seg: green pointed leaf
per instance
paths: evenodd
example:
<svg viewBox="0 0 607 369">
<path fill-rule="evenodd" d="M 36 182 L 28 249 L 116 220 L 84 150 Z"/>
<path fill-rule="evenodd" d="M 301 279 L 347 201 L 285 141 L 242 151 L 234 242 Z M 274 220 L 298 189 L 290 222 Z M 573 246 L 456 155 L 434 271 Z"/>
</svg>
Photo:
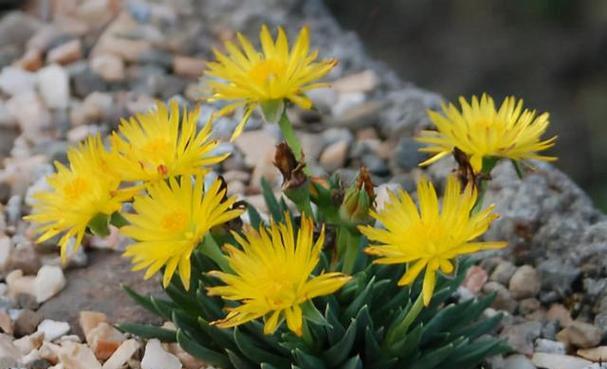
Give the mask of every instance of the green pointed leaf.
<svg viewBox="0 0 607 369">
<path fill-rule="evenodd" d="M 181 330 L 177 330 L 177 341 L 183 350 L 196 357 L 204 361 L 205 363 L 222 368 L 231 368 L 230 362 L 226 355 L 220 353 L 207 348 L 195 341 Z"/>
<path fill-rule="evenodd" d="M 110 217 L 109 223 L 118 228 L 120 228 L 126 225 L 130 224 L 123 215 L 119 212 L 114 212 Z"/>
<path fill-rule="evenodd" d="M 271 363 L 280 368 L 289 367 L 290 361 L 284 357 L 278 355 L 269 351 L 268 349 L 261 346 L 259 341 L 251 338 L 237 327 L 233 330 L 234 339 L 236 344 L 243 354 L 246 357 L 254 362 L 262 363 L 263 362 Z"/>
<path fill-rule="evenodd" d="M 358 321 L 355 319 L 353 319 L 347 329 L 342 339 L 326 351 L 322 353 L 322 356 L 327 363 L 330 367 L 334 367 L 340 365 L 349 355 L 352 350 L 355 341 L 358 328 Z"/>
<path fill-rule="evenodd" d="M 158 339 L 163 342 L 176 342 L 176 331 L 166 329 L 154 326 L 142 324 L 126 323 L 116 325 L 116 327 L 121 331 L 130 333 L 144 339 L 150 339 L 154 338 Z"/>
<path fill-rule="evenodd" d="M 490 332 L 496 328 L 502 320 L 503 316 L 502 314 L 498 314 L 490 318 L 481 320 L 470 325 L 453 331 L 452 333 L 457 336 L 462 336 L 474 339 Z"/>
<path fill-rule="evenodd" d="M 251 362 L 240 356 L 234 352 L 228 349 L 226 351 L 229 359 L 235 369 L 256 369 L 259 367 L 258 366 Z"/>
<path fill-rule="evenodd" d="M 344 319 L 350 319 L 355 317 L 363 306 L 366 305 L 368 299 L 369 299 L 375 279 L 373 276 L 366 286 L 356 297 L 352 302 L 346 309 L 343 314 Z"/>
<path fill-rule="evenodd" d="M 511 162 L 519 179 L 523 179 L 523 172 L 518 162 L 514 160 L 511 160 Z"/>
<path fill-rule="evenodd" d="M 261 224 L 262 224 L 262 220 L 261 216 L 257 210 L 250 204 L 247 203 L 247 211 L 249 218 L 251 226 L 255 229 L 258 230 Z"/>
<path fill-rule="evenodd" d="M 363 363 L 359 356 L 358 355 L 356 356 L 351 358 L 342 365 L 339 369 L 363 369 Z M 382 367 L 382 369 L 386 369 L 384 368 Z"/>
<path fill-rule="evenodd" d="M 442 347 L 430 351 L 414 362 L 410 367 L 410 369 L 431 369 L 435 368 L 447 358 L 451 353 L 454 349 L 454 344 L 449 344 Z"/>
<path fill-rule="evenodd" d="M 280 222 L 284 221 L 283 213 L 282 213 L 280 204 L 277 200 L 267 179 L 263 178 L 261 180 L 262 194 L 263 196 L 269 211 L 272 217 L 275 222 Z"/>
<path fill-rule="evenodd" d="M 145 308 L 147 310 L 157 315 L 161 315 L 156 308 L 156 307 L 152 302 L 149 296 L 144 296 L 138 293 L 126 285 L 122 285 L 122 287 L 129 296 L 132 299 L 138 304 Z"/>
<path fill-rule="evenodd" d="M 305 302 L 301 305 L 304 317 L 308 321 L 316 325 L 323 326 L 330 326 L 330 325 L 320 311 L 319 311 L 311 300 Z"/>
<path fill-rule="evenodd" d="M 228 329 L 217 328 L 217 327 L 210 325 L 208 321 L 201 317 L 198 317 L 198 323 L 200 328 L 213 340 L 215 344 L 221 347 L 235 351 L 237 351 L 237 347 L 234 341 L 233 337 L 233 333 Z"/>
<path fill-rule="evenodd" d="M 300 368 L 305 369 L 327 369 L 327 367 L 323 361 L 314 355 L 308 354 L 299 349 L 295 349 L 293 354 L 296 362 Z"/>
</svg>

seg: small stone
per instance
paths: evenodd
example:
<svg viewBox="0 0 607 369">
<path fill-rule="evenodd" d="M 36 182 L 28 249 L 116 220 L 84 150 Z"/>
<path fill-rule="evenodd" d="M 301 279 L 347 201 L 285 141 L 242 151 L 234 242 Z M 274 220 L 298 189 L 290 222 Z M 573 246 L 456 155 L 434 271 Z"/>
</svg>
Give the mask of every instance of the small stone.
<svg viewBox="0 0 607 369">
<path fill-rule="evenodd" d="M 580 356 L 591 361 L 596 362 L 607 362 L 607 346 L 602 346 L 588 349 L 579 349 L 577 352 L 578 356 Z"/>
<path fill-rule="evenodd" d="M 514 274 L 516 272 L 517 268 L 514 264 L 509 261 L 500 261 L 496 266 L 489 278 L 491 281 L 495 281 L 502 284 L 506 286 L 509 284 L 510 280 Z"/>
<path fill-rule="evenodd" d="M 40 69 L 43 65 L 42 54 L 39 49 L 28 49 L 22 57 L 17 63 L 19 67 L 25 70 L 30 72 L 34 72 Z"/>
<path fill-rule="evenodd" d="M 540 301 L 535 298 L 526 298 L 528 299 L 524 299 L 519 302 L 519 310 L 520 314 L 525 315 L 527 315 L 533 313 L 537 311 L 541 308 L 541 304 Z"/>
<path fill-rule="evenodd" d="M 127 363 L 139 349 L 140 345 L 135 339 L 130 339 L 123 342 L 122 343 L 103 365 L 101 369 L 122 369 L 123 365 Z"/>
<path fill-rule="evenodd" d="M 6 269 L 9 263 L 10 255 L 13 248 L 10 238 L 6 236 L 2 235 L 1 237 L 0 235 L 0 271 L 4 271 L 8 270 Z"/>
<path fill-rule="evenodd" d="M 34 249 L 35 245 L 28 242 L 19 243 L 15 241 L 16 245 L 11 253 L 7 269 L 12 270 L 21 269 L 25 275 L 32 275 L 37 273 L 41 266 L 41 263 L 38 255 Z"/>
<path fill-rule="evenodd" d="M 106 322 L 100 322 L 94 329 L 90 330 L 86 336 L 87 342 L 99 360 L 107 360 L 117 349 L 126 338 L 123 334 Z"/>
<path fill-rule="evenodd" d="M 42 316 L 38 313 L 34 311 L 28 309 L 24 309 L 19 315 L 15 321 L 15 325 L 14 328 L 16 337 L 21 337 L 29 335 L 35 332 L 37 328 L 42 320 Z"/>
<path fill-rule="evenodd" d="M 344 166 L 345 162 L 346 162 L 349 145 L 347 141 L 343 140 L 334 143 L 326 147 L 323 151 L 320 156 L 319 162 L 322 167 L 328 172 L 332 172 Z"/>
<path fill-rule="evenodd" d="M 164 350 L 159 340 L 155 339 L 150 339 L 146 345 L 144 355 L 141 364 L 141 369 L 181 369 L 182 365 L 177 357 Z"/>
<path fill-rule="evenodd" d="M 70 331 L 70 327 L 67 322 L 53 321 L 55 320 L 45 319 L 39 325 L 37 331 L 44 333 L 44 341 L 52 341 L 66 334 Z"/>
<path fill-rule="evenodd" d="M 373 90 L 378 85 L 380 81 L 376 73 L 372 70 L 365 70 L 365 71 L 353 74 L 348 75 L 332 82 L 331 83 L 331 88 L 341 93 L 354 92 L 367 92 Z"/>
<path fill-rule="evenodd" d="M 20 351 L 22 354 L 26 354 L 34 350 L 40 349 L 44 342 L 44 334 L 39 332 L 32 334 L 14 340 L 13 343 Z"/>
<path fill-rule="evenodd" d="M 516 354 L 506 357 L 503 364 L 503 369 L 536 369 L 535 365 L 525 356 L 520 354 Z"/>
<path fill-rule="evenodd" d="M 516 270 L 509 283 L 509 289 L 512 294 L 512 297 L 516 299 L 522 299 L 530 297 L 535 297 L 539 292 L 541 287 L 539 275 L 533 267 L 527 265 L 523 265 Z"/>
<path fill-rule="evenodd" d="M 30 276 L 24 276 L 20 268 L 9 273 L 6 277 L 6 281 L 8 289 L 8 296 L 14 300 L 18 295 L 23 293 L 26 294 L 34 295 L 34 277 Z"/>
<path fill-rule="evenodd" d="M 567 327 L 571 325 L 573 321 L 571 314 L 567 308 L 561 304 L 552 304 L 546 314 L 546 319 L 554 321 L 558 321 L 561 327 Z"/>
<path fill-rule="evenodd" d="M 48 107 L 54 109 L 64 109 L 68 107 L 70 96 L 69 77 L 64 68 L 56 64 L 52 64 L 39 70 L 37 74 L 38 78 L 38 88 L 43 99 Z"/>
<path fill-rule="evenodd" d="M 573 323 L 558 333 L 557 336 L 558 340 L 566 344 L 570 344 L 580 348 L 591 348 L 597 346 L 600 342 L 602 338 L 602 331 L 591 324 L 575 320 Z"/>
<path fill-rule="evenodd" d="M 501 337 L 505 338 L 510 346 L 519 353 L 527 355 L 533 354 L 534 342 L 540 335 L 542 326 L 540 322 L 531 321 L 528 322 L 506 326 L 500 334 Z"/>
<path fill-rule="evenodd" d="M 533 364 L 539 368 L 548 369 L 583 369 L 587 366 L 591 365 L 593 363 L 591 362 L 577 357 L 566 355 L 547 353 L 534 353 L 531 360 Z"/>
<path fill-rule="evenodd" d="M 37 302 L 41 303 L 46 301 L 61 291 L 66 286 L 66 281 L 62 269 L 57 266 L 53 266 L 45 265 L 39 270 L 34 282 L 34 291 Z"/>
<path fill-rule="evenodd" d="M 51 363 L 45 359 L 37 359 L 28 364 L 28 369 L 47 369 L 51 367 Z"/>
<path fill-rule="evenodd" d="M 198 369 L 204 366 L 204 363 L 190 354 L 183 350 L 179 344 L 175 343 L 170 343 L 168 346 L 169 351 L 173 354 L 178 357 L 184 368 L 185 369 Z M 173 326 L 171 329 L 175 329 Z"/>
<path fill-rule="evenodd" d="M 75 39 L 55 47 L 48 52 L 47 57 L 47 61 L 50 63 L 58 63 L 63 65 L 72 63 L 78 60 L 82 57 L 82 45 L 80 39 Z"/>
<path fill-rule="evenodd" d="M 473 266 L 468 269 L 462 286 L 467 289 L 475 295 L 477 295 L 482 289 L 485 283 L 487 282 L 488 278 L 487 272 L 480 266 Z"/>
<path fill-rule="evenodd" d="M 566 345 L 561 342 L 551 340 L 542 338 L 538 338 L 535 342 L 535 352 L 553 353 L 558 354 L 566 354 Z"/>
<path fill-rule="evenodd" d="M 71 342 L 64 342 L 59 351 L 58 352 L 58 359 L 65 369 L 101 369 L 102 367 L 89 347 L 85 345 Z"/>
<path fill-rule="evenodd" d="M 18 348 L 14 345 L 10 336 L 4 334 L 0 334 L 0 358 L 13 359 L 11 360 L 19 361 L 22 355 Z"/>
<path fill-rule="evenodd" d="M 12 335 L 14 330 L 13 327 L 12 321 L 9 315 L 5 312 L 1 310 L 0 311 L 0 328 L 2 332 L 7 334 Z"/>
<path fill-rule="evenodd" d="M 71 129 L 67 132 L 66 136 L 69 142 L 75 143 L 80 142 L 84 140 L 89 136 L 94 135 L 98 133 L 100 128 L 98 125 L 80 125 Z"/>
<path fill-rule="evenodd" d="M 516 300 L 512 298 L 510 291 L 502 285 L 496 282 L 487 282 L 483 287 L 483 292 L 488 294 L 491 293 L 496 293 L 496 297 L 491 306 L 495 309 L 500 310 L 506 311 L 512 314 L 517 308 L 518 304 Z"/>
<path fill-rule="evenodd" d="M 9 66 L 2 69 L 0 73 L 0 90 L 8 95 L 13 96 L 33 91 L 35 89 L 36 79 L 36 75 L 30 72 L 18 67 Z"/>
<path fill-rule="evenodd" d="M 6 105 L 10 113 L 16 118 L 18 123 L 25 138 L 34 142 L 39 142 L 49 135 L 45 132 L 50 128 L 51 122 L 51 115 L 42 101 L 34 91 L 29 91 L 15 96 L 8 100 Z"/>
<path fill-rule="evenodd" d="M 204 59 L 192 57 L 176 55 L 173 60 L 173 70 L 175 74 L 189 78 L 197 78 L 201 76 L 204 70 L 206 65 L 206 61 Z"/>
<path fill-rule="evenodd" d="M 90 61 L 90 66 L 91 70 L 101 76 L 105 81 L 112 82 L 120 81 L 124 80 L 125 76 L 125 70 L 124 61 L 120 58 L 112 54 L 96 55 Z"/>
</svg>

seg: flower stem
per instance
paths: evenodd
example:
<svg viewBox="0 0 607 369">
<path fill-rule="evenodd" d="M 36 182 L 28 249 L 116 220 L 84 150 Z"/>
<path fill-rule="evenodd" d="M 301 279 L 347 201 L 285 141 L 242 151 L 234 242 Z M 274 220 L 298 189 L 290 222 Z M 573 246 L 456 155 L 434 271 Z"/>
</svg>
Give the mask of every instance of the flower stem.
<svg viewBox="0 0 607 369">
<path fill-rule="evenodd" d="M 342 256 L 343 259 L 342 272 L 349 275 L 353 273 L 356 262 L 360 252 L 359 248 L 360 242 L 360 234 L 354 233 L 346 227 L 341 227 L 339 233 L 339 242 L 338 249 L 343 253 Z"/>
<path fill-rule="evenodd" d="M 423 293 L 420 292 L 416 300 L 405 316 L 397 325 L 390 329 L 387 335 L 386 340 L 386 344 L 391 345 L 397 337 L 403 337 L 407 332 L 409 328 L 418 316 L 422 310 L 424 305 L 423 302 Z"/>
<path fill-rule="evenodd" d="M 221 250 L 219 246 L 213 237 L 209 234 L 203 239 L 202 246 L 203 253 L 213 260 L 220 268 L 223 272 L 230 272 L 231 270 L 228 260 L 224 253 Z"/>
<path fill-rule="evenodd" d="M 297 161 L 302 161 L 303 155 L 301 143 L 296 134 L 292 124 L 288 117 L 285 108 L 279 120 L 278 124 L 285 139 L 287 143 L 291 149 Z M 311 174 L 307 166 L 303 169 L 305 174 L 309 175 Z"/>
</svg>

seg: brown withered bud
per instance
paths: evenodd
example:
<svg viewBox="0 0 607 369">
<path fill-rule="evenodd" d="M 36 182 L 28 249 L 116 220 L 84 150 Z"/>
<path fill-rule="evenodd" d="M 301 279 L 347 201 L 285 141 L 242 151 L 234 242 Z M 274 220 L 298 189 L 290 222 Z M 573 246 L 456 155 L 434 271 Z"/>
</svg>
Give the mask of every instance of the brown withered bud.
<svg viewBox="0 0 607 369">
<path fill-rule="evenodd" d="M 305 184 L 307 180 L 307 175 L 304 173 L 305 163 L 303 156 L 301 161 L 297 161 L 293 152 L 286 142 L 282 142 L 276 146 L 274 161 L 274 164 L 282 174 L 283 178 L 283 182 L 282 186 L 283 190 L 297 188 Z"/>
<path fill-rule="evenodd" d="M 456 147 L 453 151 L 453 156 L 458 166 L 455 170 L 458 177 L 464 188 L 468 183 L 472 183 L 475 187 L 477 179 L 468 157 L 465 153 Z"/>
<path fill-rule="evenodd" d="M 356 187 L 366 192 L 370 199 L 375 199 L 374 185 L 368 170 L 366 166 L 362 166 L 359 171 L 356 181 Z"/>
<path fill-rule="evenodd" d="M 227 233 L 231 231 L 239 231 L 242 229 L 243 223 L 242 219 L 239 216 L 227 222 L 213 228 L 211 232 L 217 234 Z M 225 191 L 221 202 L 225 202 L 228 198 L 228 185 L 223 176 L 218 176 L 218 180 L 220 181 L 220 191 L 226 190 Z M 239 209 L 246 209 L 247 204 L 243 201 L 236 201 L 230 208 L 230 210 Z"/>
</svg>

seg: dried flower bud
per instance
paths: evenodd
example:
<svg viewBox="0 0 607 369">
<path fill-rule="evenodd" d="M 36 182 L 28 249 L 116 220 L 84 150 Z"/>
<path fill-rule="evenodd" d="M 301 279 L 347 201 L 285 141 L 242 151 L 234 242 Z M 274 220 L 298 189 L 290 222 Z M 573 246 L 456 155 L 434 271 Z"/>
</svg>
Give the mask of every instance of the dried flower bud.
<svg viewBox="0 0 607 369">
<path fill-rule="evenodd" d="M 282 174 L 283 178 L 283 182 L 282 187 L 284 191 L 297 188 L 299 188 L 307 182 L 307 177 L 304 171 L 305 163 L 302 157 L 302 161 L 297 161 L 293 152 L 286 142 L 282 142 L 276 146 L 274 164 Z"/>
<path fill-rule="evenodd" d="M 340 208 L 340 217 L 344 220 L 356 224 L 370 223 L 372 220 L 368 212 L 373 209 L 375 200 L 374 186 L 366 167 L 361 167 L 359 173 L 355 182 L 346 190 L 342 204 Z"/>
</svg>

